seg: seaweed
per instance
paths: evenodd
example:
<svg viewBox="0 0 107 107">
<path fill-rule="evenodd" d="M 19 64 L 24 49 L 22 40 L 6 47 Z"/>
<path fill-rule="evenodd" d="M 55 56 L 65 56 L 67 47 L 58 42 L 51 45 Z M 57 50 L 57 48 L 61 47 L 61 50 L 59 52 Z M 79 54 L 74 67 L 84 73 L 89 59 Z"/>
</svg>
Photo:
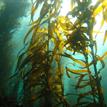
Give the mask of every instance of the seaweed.
<svg viewBox="0 0 107 107">
<path fill-rule="evenodd" d="M 101 75 L 100 73 L 105 66 L 105 64 L 103 60 L 107 53 L 102 56 L 97 55 L 97 45 L 96 41 L 93 36 L 93 33 L 95 21 L 95 17 L 102 11 L 105 15 L 106 5 L 107 4 L 106 0 L 98 1 L 92 8 L 91 4 L 91 0 L 81 0 L 73 1 L 72 6 L 73 4 L 73 9 L 65 16 L 60 16 L 61 0 L 38 0 L 32 1 L 31 16 L 31 21 L 30 28 L 26 35 L 25 34 L 24 45 L 28 44 L 28 47 L 26 51 L 19 54 L 18 58 L 17 69 L 17 74 L 23 79 L 24 85 L 24 105 L 30 107 L 34 102 L 42 102 L 42 104 L 40 103 L 40 106 L 49 107 L 56 107 L 60 106 L 67 107 L 71 107 L 71 104 L 67 100 L 66 95 L 64 95 L 64 90 L 63 77 L 65 70 L 69 79 L 73 77 L 70 75 L 74 75 L 78 82 L 73 86 L 75 86 L 75 90 L 79 91 L 77 100 L 77 104 L 73 105 L 76 107 L 83 107 L 96 106 L 105 107 L 104 97 L 103 95 L 101 83 Z M 62 56 L 68 58 L 78 66 L 75 70 L 73 66 L 66 66 L 66 69 L 64 70 L 63 64 L 61 64 Z M 40 5 L 43 7 L 40 10 L 40 15 L 36 20 L 34 17 L 35 14 Z M 76 58 L 76 54 L 83 56 L 85 58 L 81 59 Z M 100 62 L 101 64 L 101 69 L 97 68 L 97 64 Z M 81 92 L 81 90 L 86 88 L 88 92 Z M 72 18 L 76 16 L 76 21 L 72 22 Z M 104 43 L 106 42 L 106 33 L 105 31 Z M 53 69 L 52 67 L 55 62 L 55 68 Z M 82 26 L 86 23 L 86 27 Z M 104 18 L 104 22 L 107 20 Z M 84 99 L 88 99 L 85 102 Z M 70 19 L 69 16 L 73 17 Z M 31 40 L 28 39 L 30 36 Z M 53 43 L 53 45 L 50 44 Z"/>
</svg>

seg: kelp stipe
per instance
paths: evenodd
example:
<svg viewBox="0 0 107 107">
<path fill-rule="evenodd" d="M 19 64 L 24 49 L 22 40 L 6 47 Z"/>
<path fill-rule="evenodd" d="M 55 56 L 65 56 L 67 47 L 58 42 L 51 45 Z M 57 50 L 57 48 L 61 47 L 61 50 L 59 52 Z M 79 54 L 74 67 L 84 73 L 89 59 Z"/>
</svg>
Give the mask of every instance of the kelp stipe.
<svg viewBox="0 0 107 107">
<path fill-rule="evenodd" d="M 91 2 L 89 1 L 76 1 L 77 5 L 72 11 L 67 14 L 70 15 L 73 17 L 77 17 L 77 19 L 74 24 L 75 26 L 76 24 L 76 30 L 70 35 L 68 39 L 69 47 L 75 51 L 73 52 L 81 53 L 85 57 L 85 61 L 86 67 L 82 67 L 85 68 L 86 68 L 88 73 L 89 79 L 87 83 L 81 86 L 80 87 L 80 82 L 82 82 L 84 75 L 87 76 L 87 73 L 86 75 L 82 73 L 78 80 L 76 87 L 77 88 L 84 88 L 89 85 L 91 87 L 91 91 L 88 91 L 90 92 L 80 94 L 77 101 L 77 105 L 75 106 L 80 106 L 84 105 L 84 106 L 88 105 L 88 103 L 83 101 L 82 103 L 80 100 L 88 95 L 92 95 L 93 97 L 93 105 L 105 107 L 106 106 L 104 102 L 104 96 L 103 96 L 101 83 L 100 72 L 105 66 L 105 65 L 101 57 L 99 59 L 99 56 L 97 54 L 97 46 L 96 42 L 93 38 L 92 32 L 93 32 L 94 25 L 95 21 L 95 16 L 101 12 L 105 7 L 106 9 L 105 4 L 107 3 L 105 0 L 103 1 L 98 1 L 94 7 L 92 8 L 90 5 Z M 102 69 L 98 70 L 97 65 L 98 61 L 101 62 L 102 67 L 100 68 Z M 94 72 L 95 74 L 91 71 L 90 66 L 93 66 Z M 91 56 L 92 60 L 90 64 L 89 62 L 89 56 Z M 66 69 L 68 73 L 68 71 L 73 72 L 73 70 L 67 69 Z M 86 24 L 87 26 L 88 27 L 84 27 L 81 25 Z M 104 8 L 101 8 L 100 5 L 104 6 Z M 104 37 L 104 42 L 105 40 L 105 38 L 107 37 Z M 87 51 L 87 50 L 89 50 L 88 54 Z M 99 12 L 99 8 L 101 9 Z M 107 53 L 103 54 L 106 55 L 106 54 Z M 106 34 L 104 35 L 106 36 Z M 83 71 L 82 69 L 81 71 Z M 104 19 L 103 20 L 104 22 Z"/>
<path fill-rule="evenodd" d="M 24 106 L 29 107 L 34 106 L 32 105 L 40 103 L 39 106 L 43 107 L 56 107 L 60 106 L 67 107 L 71 107 L 72 104 L 69 103 L 64 95 L 63 79 L 62 78 L 64 74 L 64 70 L 61 64 L 61 58 L 64 57 L 68 58 L 78 66 L 75 70 L 73 66 L 65 66 L 67 76 L 71 79 L 71 74 L 76 76 L 77 82 L 75 85 L 75 89 L 80 93 L 74 94 L 78 96 L 77 103 L 73 107 L 87 107 L 96 106 L 105 107 L 104 97 L 102 91 L 100 72 L 105 66 L 103 59 L 107 54 L 105 52 L 103 56 L 97 56 L 97 45 L 96 40 L 93 39 L 93 35 L 92 33 L 94 28 L 95 20 L 96 15 L 100 12 L 104 12 L 103 9 L 106 10 L 105 4 L 107 4 L 106 0 L 98 1 L 95 6 L 91 6 L 91 0 L 83 1 L 80 0 L 76 1 L 72 0 L 73 5 L 72 11 L 68 12 L 67 16 L 60 16 L 61 0 L 36 0 L 32 2 L 31 17 L 31 27 L 25 37 L 24 42 L 26 44 L 28 43 L 29 45 L 26 52 L 20 54 L 17 66 L 18 74 L 23 80 L 24 84 Z M 40 10 L 40 15 L 36 20 L 34 17 L 38 10 L 39 6 L 42 6 Z M 99 70 L 97 67 L 97 63 L 100 62 L 102 66 Z M 83 56 L 81 59 L 76 59 L 76 54 Z M 85 88 L 88 90 L 85 92 L 81 92 Z M 105 33 L 104 44 L 106 40 L 106 32 Z M 76 19 L 74 22 L 73 19 L 74 16 Z M 106 21 L 105 16 L 103 21 Z M 102 9 L 101 4 L 103 7 Z M 86 24 L 86 26 L 83 25 Z M 31 40 L 28 39 L 31 38 Z"/>
<path fill-rule="evenodd" d="M 58 28 L 58 23 L 56 20 L 58 16 L 60 9 L 61 0 L 56 0 L 52 2 L 52 4 L 45 0 L 39 1 L 41 0 L 37 0 L 33 2 L 32 1 L 31 17 L 31 21 L 32 21 L 30 25 L 31 27 L 25 37 L 24 42 L 26 44 L 28 43 L 29 45 L 27 51 L 25 52 L 20 53 L 19 58 L 17 65 L 18 74 L 20 75 L 23 80 L 24 84 L 24 96 L 23 100 L 24 106 L 29 107 L 33 106 L 34 103 L 38 104 L 40 102 L 39 106 L 44 107 L 54 107 L 59 106 L 70 107 L 68 102 L 67 101 L 64 96 L 64 92 L 62 80 L 63 71 L 62 69 L 61 62 L 60 64 L 61 56 L 57 54 L 60 53 L 64 52 L 62 51 L 64 50 L 59 47 L 63 46 L 62 39 L 61 41 L 59 30 L 58 32 L 57 26 Z M 43 5 L 40 11 L 40 15 L 38 19 L 34 20 L 36 19 L 33 18 L 38 7 L 42 4 Z M 50 43 L 53 43 L 53 50 L 51 50 L 50 45 Z M 54 62 L 55 64 L 55 69 L 52 69 L 52 66 Z M 28 40 L 29 36 L 31 36 L 31 40 L 29 42 Z"/>
</svg>

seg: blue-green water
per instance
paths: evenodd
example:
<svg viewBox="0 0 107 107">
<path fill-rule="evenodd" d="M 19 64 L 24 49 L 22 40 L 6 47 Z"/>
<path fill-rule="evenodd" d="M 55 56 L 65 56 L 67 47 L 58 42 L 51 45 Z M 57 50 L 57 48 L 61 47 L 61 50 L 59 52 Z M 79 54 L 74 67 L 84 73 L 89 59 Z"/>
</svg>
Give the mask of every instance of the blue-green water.
<svg viewBox="0 0 107 107">
<path fill-rule="evenodd" d="M 28 1 L 25 1 L 23 0 L 22 7 L 24 8 L 19 7 L 15 8 L 15 6 L 12 7 L 11 3 L 10 4 L 5 0 L 1 0 L 0 2 L 2 5 L 3 6 L 6 2 L 8 5 L 8 9 L 11 7 L 10 11 L 9 11 L 3 15 L 2 11 L 4 11 L 0 8 L 0 29 L 0 99 L 2 102 L 2 97 L 4 99 L 5 97 L 9 99 L 14 99 L 19 105 L 22 104 L 23 104 L 23 82 L 17 75 L 15 79 L 8 80 L 8 79 L 11 75 L 15 73 L 16 65 L 18 59 L 17 56 L 17 55 L 21 48 L 22 49 L 24 45 L 23 44 L 24 35 L 25 35 L 29 28 L 30 17 L 29 12 L 30 14 L 30 5 L 29 5 Z M 74 77 L 71 79 L 67 77 L 66 72 L 63 77 L 64 85 L 64 89 L 65 93 L 70 93 L 70 92 L 74 93 L 76 92 L 72 86 L 73 83 L 75 83 Z M 107 79 L 106 74 L 107 76 L 107 67 L 106 65 L 102 72 L 102 79 L 101 83 L 102 83 L 103 90 L 105 101 L 106 105 L 107 103 L 107 85 L 106 83 Z M 107 42 L 104 46 L 102 45 L 103 39 L 102 41 L 102 36 L 100 36 L 96 38 L 98 46 L 98 54 L 101 55 L 106 51 L 107 51 Z M 17 23 L 15 23 L 16 25 L 11 24 L 12 27 L 9 26 L 6 24 L 3 27 L 4 23 L 8 23 L 8 17 L 9 18 L 13 21 L 12 16 L 17 14 L 14 14 L 23 10 L 21 9 L 27 10 L 20 14 L 18 15 L 20 16 L 15 17 Z M 63 66 L 69 66 L 69 64 L 67 64 L 72 62 L 70 60 L 66 58 L 62 58 Z M 76 101 L 76 97 L 72 96 L 67 98 L 69 102 L 71 99 L 74 104 Z M 18 4 L 19 2 L 17 4 L 15 0 L 10 0 L 10 2 L 12 2 L 13 5 Z M 107 58 L 104 59 L 105 65 L 107 64 Z M 36 103 L 35 105 L 34 103 L 34 107 L 37 107 Z M 104 27 L 105 29 L 107 26 L 106 24 Z M 2 103 L 1 103 L 0 107 L 2 107 Z M 17 85 L 17 80 L 19 81 Z M 8 100 L 5 101 L 9 102 Z M 79 55 L 75 56 L 78 57 L 78 56 Z M 9 22 L 10 23 L 13 23 L 11 22 Z M 19 23 L 21 24 L 16 24 Z M 8 106 L 11 107 L 13 106 Z M 28 4 L 26 4 L 27 2 Z M 16 9 L 16 11 L 14 10 Z M 10 27 L 10 29 L 8 28 Z M 98 66 L 100 66 L 99 64 Z M 17 11 L 18 10 L 20 11 Z M 7 29 L 9 30 L 6 30 Z"/>
</svg>

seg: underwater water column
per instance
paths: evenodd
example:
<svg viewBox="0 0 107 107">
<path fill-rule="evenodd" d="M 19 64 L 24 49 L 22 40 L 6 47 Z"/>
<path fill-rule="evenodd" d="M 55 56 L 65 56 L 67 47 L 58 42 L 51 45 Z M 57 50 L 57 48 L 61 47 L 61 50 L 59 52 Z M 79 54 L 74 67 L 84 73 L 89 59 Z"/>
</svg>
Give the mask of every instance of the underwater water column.
<svg viewBox="0 0 107 107">
<path fill-rule="evenodd" d="M 15 70 L 15 66 L 17 61 L 17 55 L 19 51 L 23 48 L 23 44 L 24 36 L 26 33 L 28 29 L 29 21 L 30 23 L 29 16 L 25 17 L 23 17 L 22 18 L 23 14 L 20 19 L 19 22 L 21 23 L 20 28 L 14 29 L 14 27 L 9 30 L 10 31 L 12 32 L 8 33 L 5 28 L 1 27 L 3 31 L 0 31 L 4 33 L 0 35 L 0 56 L 2 56 L 0 62 L 0 69 L 1 79 L 0 84 L 3 84 L 1 85 L 5 90 L 4 82 L 6 77 L 9 77 L 9 75 L 7 74 L 14 74 Z M 13 83 L 13 88 L 10 89 L 10 97 L 15 95 L 16 101 L 16 99 L 20 100 L 21 104 L 22 104 L 26 107 L 28 106 L 28 107 L 32 106 L 37 107 L 39 104 L 34 103 L 33 105 L 29 100 L 28 102 L 29 98 L 28 92 L 30 95 L 30 90 L 26 89 L 28 88 L 23 89 L 27 81 L 24 83 L 23 80 L 19 80 L 19 84 L 16 84 L 16 82 L 19 78 L 20 77 L 16 77 L 15 79 L 10 80 L 10 85 L 12 85 L 11 82 Z M 76 83 L 75 82 L 74 78 L 70 79 L 67 76 L 65 72 L 63 75 L 64 93 L 70 93 L 70 92 L 74 93 L 76 92 L 73 87 L 72 84 L 72 83 Z M 103 52 L 107 51 L 106 48 L 106 43 L 103 48 L 102 44 L 103 40 L 102 41 L 103 37 L 101 34 L 99 37 L 95 38 L 97 40 L 98 46 L 98 54 L 101 55 L 103 54 Z M 105 76 L 107 73 L 105 72 L 107 68 L 107 67 L 105 67 L 102 73 L 102 84 L 104 88 L 104 93 L 105 98 L 105 103 L 107 100 L 107 96 L 106 89 L 107 89 L 106 84 L 106 80 Z M 68 5 L 69 5 L 68 1 L 66 4 L 66 0 L 65 0 L 65 4 L 62 5 L 66 6 L 63 8 L 62 9 L 60 15 L 66 15 L 69 9 L 70 9 Z M 73 63 L 73 62 L 64 57 L 61 61 L 62 61 L 64 68 L 68 67 L 71 65 L 68 63 Z M 66 98 L 70 101 L 69 102 L 72 103 L 71 105 L 74 103 L 76 103 L 76 97 L 71 96 Z M 5 22 L 6 21 L 2 22 L 3 18 L 0 22 L 2 26 L 5 23 Z M 23 95 L 25 95 L 24 98 L 25 101 L 23 101 Z M 99 23 L 99 21 L 97 19 L 97 24 L 100 24 Z M 19 11 L 23 10 L 20 7 Z M 9 16 L 11 15 L 10 12 L 8 12 Z M 106 27 L 101 29 L 105 29 L 107 26 L 107 25 L 104 26 Z M 76 54 L 77 56 L 75 57 L 81 57 Z M 106 58 L 104 61 L 107 63 Z M 14 2 L 14 4 L 17 4 L 17 2 Z M 10 35 L 13 35 L 11 38 Z M 7 27 L 7 23 L 6 26 L 4 27 Z M 26 1 L 23 2 L 26 3 Z M 7 19 L 9 19 L 8 16 Z M 17 19 L 16 16 L 15 19 Z M 9 85 L 8 89 L 10 87 Z M 38 102 L 41 103 L 41 102 L 42 101 Z M 74 102 L 70 102 L 71 101 L 73 101 Z M 13 13 L 12 15 L 14 16 Z M 49 47 L 52 48 L 54 47 Z M 56 65 L 51 65 L 54 66 Z M 2 93 L 1 89 L 0 90 Z M 85 89 L 84 92 L 86 91 Z M 65 7 L 67 6 L 67 8 Z M 12 6 L 11 8 L 13 8 Z M 35 17 L 37 17 L 36 15 Z M 10 23 L 9 25 L 11 25 Z M 97 27 L 96 29 L 98 29 Z M 4 35 L 6 36 L 3 36 Z M 99 66 L 100 68 L 100 65 Z M 75 69 L 75 66 L 74 67 Z M 7 72 L 8 70 L 8 73 Z"/>
<path fill-rule="evenodd" d="M 20 26 L 21 22 L 20 24 L 20 19 L 25 16 L 27 11 L 26 11 L 29 6 L 29 5 L 28 1 L 24 0 L 19 1 L 13 0 L 0 0 L 0 96 L 1 100 L 4 100 L 6 97 L 6 101 L 7 103 L 10 98 L 10 101 L 13 100 L 17 101 L 16 100 L 17 93 L 16 92 L 12 92 L 13 88 L 12 90 L 12 86 L 13 82 L 12 84 L 8 84 L 9 80 L 8 80 L 11 75 L 14 71 L 13 72 L 15 65 L 16 61 L 14 60 L 16 60 L 16 56 L 14 52 L 15 48 L 17 49 L 19 47 L 15 47 L 15 41 L 12 41 L 13 38 L 17 36 L 16 32 L 21 25 Z M 11 81 L 13 81 L 12 79 Z M 14 98 L 16 99 L 13 99 Z"/>
</svg>

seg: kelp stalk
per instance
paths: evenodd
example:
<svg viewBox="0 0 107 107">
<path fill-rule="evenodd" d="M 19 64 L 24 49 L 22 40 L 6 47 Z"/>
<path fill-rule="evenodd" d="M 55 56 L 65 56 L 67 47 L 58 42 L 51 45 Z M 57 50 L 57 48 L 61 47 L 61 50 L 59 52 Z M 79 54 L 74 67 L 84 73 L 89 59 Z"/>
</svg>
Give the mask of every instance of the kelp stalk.
<svg viewBox="0 0 107 107">
<path fill-rule="evenodd" d="M 84 56 L 86 61 L 86 65 L 88 72 L 90 82 L 92 91 L 93 91 L 92 95 L 93 97 L 93 101 L 96 105 L 96 99 L 95 96 L 96 98 L 94 91 L 95 93 L 95 87 L 93 85 L 93 81 L 91 75 L 90 69 L 88 65 L 88 54 L 86 53 L 84 53 Z"/>
<path fill-rule="evenodd" d="M 95 74 L 96 80 L 97 92 L 98 90 L 99 103 L 101 107 L 105 107 L 104 100 L 103 91 L 102 93 L 102 88 L 99 76 L 98 77 L 98 73 L 96 65 L 97 64 L 96 60 L 96 56 L 94 54 L 93 44 L 91 47 L 92 55 L 94 63 L 93 63 Z"/>
</svg>

